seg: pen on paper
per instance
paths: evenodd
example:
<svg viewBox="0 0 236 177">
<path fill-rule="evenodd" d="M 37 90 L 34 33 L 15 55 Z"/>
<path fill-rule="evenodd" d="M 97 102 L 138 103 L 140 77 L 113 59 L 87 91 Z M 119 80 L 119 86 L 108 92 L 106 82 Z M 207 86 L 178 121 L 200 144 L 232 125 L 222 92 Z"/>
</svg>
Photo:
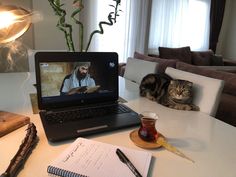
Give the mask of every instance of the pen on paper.
<svg viewBox="0 0 236 177">
<path fill-rule="evenodd" d="M 125 163 L 132 172 L 136 177 L 142 177 L 142 176 L 130 161 L 120 149 L 116 149 L 116 153 L 118 156 L 121 162 Z"/>
</svg>

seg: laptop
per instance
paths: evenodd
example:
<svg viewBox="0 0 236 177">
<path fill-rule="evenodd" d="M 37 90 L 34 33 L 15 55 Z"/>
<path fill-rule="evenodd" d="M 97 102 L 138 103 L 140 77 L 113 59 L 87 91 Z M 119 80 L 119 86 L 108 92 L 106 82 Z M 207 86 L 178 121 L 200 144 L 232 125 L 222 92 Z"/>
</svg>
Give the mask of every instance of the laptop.
<svg viewBox="0 0 236 177">
<path fill-rule="evenodd" d="M 93 134 L 120 129 L 127 127 L 136 126 L 140 124 L 139 114 L 122 104 L 118 100 L 119 96 L 118 73 L 118 53 L 110 52 L 38 52 L 35 55 L 36 82 L 37 88 L 38 105 L 40 112 L 40 116 L 47 139 L 52 142 L 71 139 L 78 137 L 82 137 Z M 82 70 L 86 70 L 85 74 L 82 74 Z"/>
</svg>

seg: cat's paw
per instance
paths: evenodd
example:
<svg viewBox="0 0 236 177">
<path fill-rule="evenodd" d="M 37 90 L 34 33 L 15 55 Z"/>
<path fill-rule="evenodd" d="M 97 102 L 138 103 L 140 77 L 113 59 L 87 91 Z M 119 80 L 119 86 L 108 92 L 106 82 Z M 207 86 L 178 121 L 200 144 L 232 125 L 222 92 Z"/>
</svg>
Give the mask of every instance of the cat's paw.
<svg viewBox="0 0 236 177">
<path fill-rule="evenodd" d="M 146 94 L 146 96 L 149 100 L 154 101 L 158 100 L 153 96 L 149 95 L 151 94 Z"/>
<path fill-rule="evenodd" d="M 194 105 L 192 105 L 192 110 L 195 111 L 200 111 L 200 108 L 198 106 Z"/>
<path fill-rule="evenodd" d="M 193 109 L 192 108 L 190 105 L 182 104 L 175 104 L 177 105 L 172 105 L 173 110 L 174 109 L 181 110 L 189 111 Z"/>
<path fill-rule="evenodd" d="M 148 98 L 152 101 L 156 101 L 156 98 L 154 97 Z"/>
<path fill-rule="evenodd" d="M 184 110 L 188 111 L 192 110 L 192 107 L 188 105 L 185 105 L 183 109 Z"/>
</svg>

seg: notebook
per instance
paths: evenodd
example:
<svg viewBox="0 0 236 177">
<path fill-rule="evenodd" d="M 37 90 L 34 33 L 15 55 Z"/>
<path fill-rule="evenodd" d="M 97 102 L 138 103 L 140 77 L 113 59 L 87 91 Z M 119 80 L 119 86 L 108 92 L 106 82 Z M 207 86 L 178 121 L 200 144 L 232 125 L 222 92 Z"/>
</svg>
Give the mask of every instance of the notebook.
<svg viewBox="0 0 236 177">
<path fill-rule="evenodd" d="M 152 156 L 150 152 L 131 149 L 130 148 L 120 147 L 96 141 L 83 138 L 77 138 L 76 140 L 49 165 L 48 164 L 47 172 L 52 175 L 62 176 L 67 177 L 77 177 L 81 176 L 98 177 L 131 177 L 135 176 L 131 171 L 126 164 L 122 163 L 116 153 L 116 149 L 119 148 L 125 155 L 143 177 L 147 176 Z"/>
<path fill-rule="evenodd" d="M 114 130 L 127 127 L 139 125 L 140 121 L 138 114 L 123 104 L 118 103 L 119 94 L 118 73 L 118 54 L 111 52 L 88 52 L 84 53 L 76 52 L 39 52 L 35 54 L 36 80 L 38 104 L 41 120 L 47 137 L 49 141 L 57 141 L 75 138 L 81 136 L 85 136 L 106 131 Z M 65 118 L 61 118 L 57 113 L 70 113 L 75 110 L 78 111 L 75 115 L 81 115 L 82 119 L 75 119 L 72 114 L 66 114 Z M 122 110 L 114 113 L 113 107 L 118 107 Z M 95 112 L 95 116 L 89 116 L 90 112 Z M 87 108 L 93 109 L 93 111 L 87 110 Z M 49 119 L 52 114 L 54 117 Z M 74 121 L 67 121 L 68 119 L 73 120 Z"/>
</svg>

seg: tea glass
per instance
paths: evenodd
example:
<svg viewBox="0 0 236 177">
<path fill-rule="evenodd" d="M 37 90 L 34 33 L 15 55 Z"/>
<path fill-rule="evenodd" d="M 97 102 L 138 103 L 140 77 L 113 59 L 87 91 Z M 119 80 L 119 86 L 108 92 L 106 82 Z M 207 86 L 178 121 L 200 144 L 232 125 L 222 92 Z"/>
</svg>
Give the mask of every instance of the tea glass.
<svg viewBox="0 0 236 177">
<path fill-rule="evenodd" d="M 148 142 L 152 142 L 156 141 L 159 135 L 158 131 L 156 129 L 156 124 L 158 117 L 157 113 L 146 111 L 140 114 L 141 121 L 141 125 L 138 131 L 138 134 L 141 139 Z"/>
</svg>

